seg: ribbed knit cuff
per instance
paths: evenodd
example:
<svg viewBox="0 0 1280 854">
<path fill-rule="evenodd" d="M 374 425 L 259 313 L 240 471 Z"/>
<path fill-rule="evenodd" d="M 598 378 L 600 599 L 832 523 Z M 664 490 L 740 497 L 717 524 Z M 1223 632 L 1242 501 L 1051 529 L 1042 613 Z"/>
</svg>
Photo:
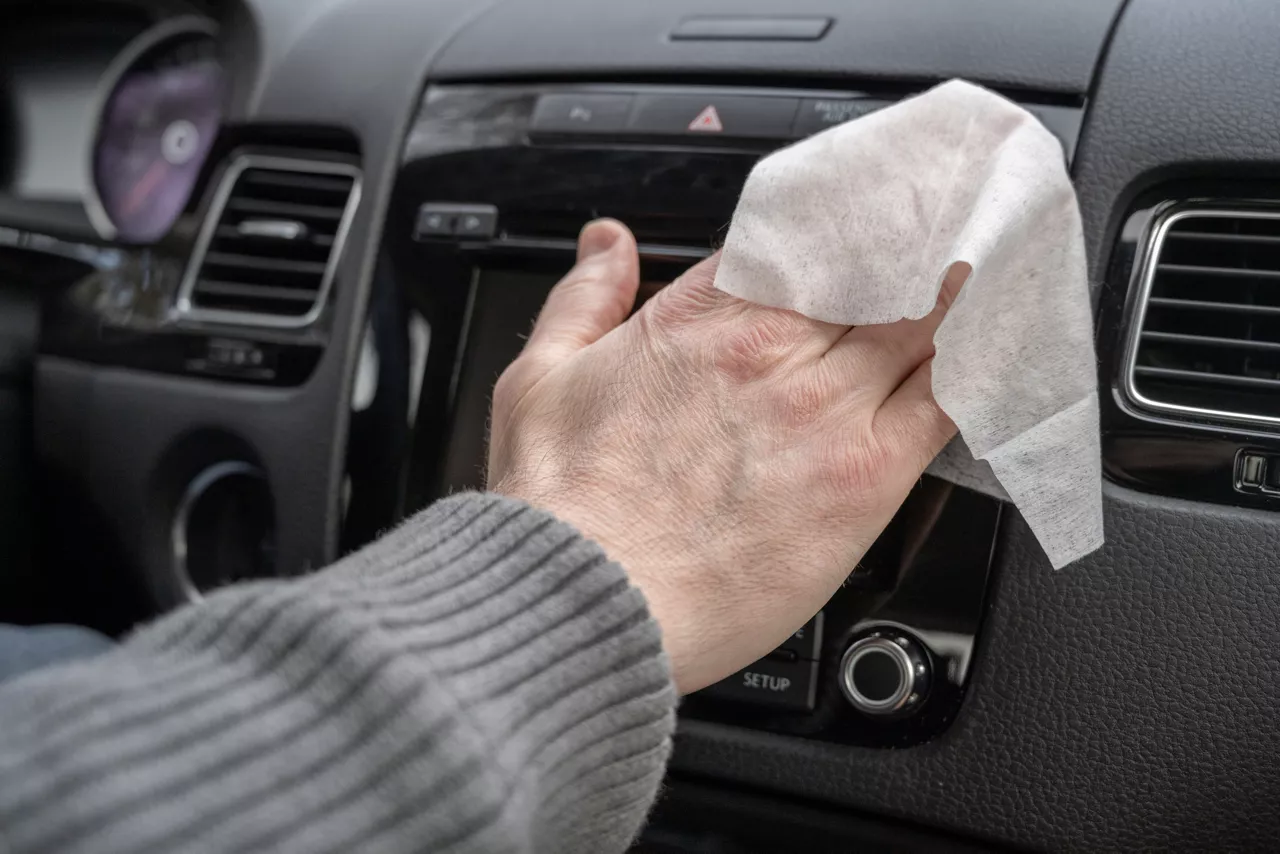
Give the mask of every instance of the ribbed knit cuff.
<svg viewBox="0 0 1280 854">
<path fill-rule="evenodd" d="M 0 835 L 14 852 L 178 850 L 621 852 L 638 830 L 660 784 L 674 724 L 675 693 L 658 632 L 641 595 L 598 547 L 548 514 L 512 499 L 468 493 L 438 503 L 376 544 L 317 575 L 296 581 L 255 584 L 228 590 L 145 629 L 117 653 L 17 683 L 21 691 L 0 690 Z"/>
</svg>

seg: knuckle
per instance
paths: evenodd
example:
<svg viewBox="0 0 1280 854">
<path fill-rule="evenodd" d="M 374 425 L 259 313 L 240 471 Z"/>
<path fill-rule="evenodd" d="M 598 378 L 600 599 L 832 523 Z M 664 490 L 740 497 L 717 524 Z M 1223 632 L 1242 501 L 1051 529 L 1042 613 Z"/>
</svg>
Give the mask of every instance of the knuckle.
<svg viewBox="0 0 1280 854">
<path fill-rule="evenodd" d="M 753 311 L 729 325 L 715 343 L 714 365 L 724 376 L 739 382 L 748 382 L 771 374 L 794 350 L 796 331 L 789 318 L 781 312 Z"/>
<path fill-rule="evenodd" d="M 858 430 L 852 436 L 845 434 L 824 444 L 817 458 L 819 469 L 819 480 L 836 494 L 849 500 L 870 502 L 892 469 L 892 460 L 874 434 L 867 430 Z"/>
<path fill-rule="evenodd" d="M 833 403 L 832 385 L 821 377 L 807 372 L 800 375 L 792 377 L 780 386 L 780 392 L 777 396 L 777 403 L 779 408 L 778 421 L 790 430 L 800 430 L 808 427 L 822 418 L 830 409 Z"/>
<path fill-rule="evenodd" d="M 681 286 L 680 281 L 660 291 L 646 303 L 641 313 L 658 326 L 679 327 L 703 318 L 722 304 L 722 294 L 712 289 Z"/>
</svg>

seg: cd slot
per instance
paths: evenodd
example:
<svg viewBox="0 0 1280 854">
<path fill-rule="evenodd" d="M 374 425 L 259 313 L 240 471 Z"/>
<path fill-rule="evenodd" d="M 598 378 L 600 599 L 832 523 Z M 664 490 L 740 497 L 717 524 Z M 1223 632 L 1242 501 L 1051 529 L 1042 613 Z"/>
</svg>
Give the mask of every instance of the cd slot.
<svg viewBox="0 0 1280 854">
<path fill-rule="evenodd" d="M 487 255 L 522 256 L 537 255 L 574 256 L 577 250 L 577 239 L 549 237 L 537 238 L 504 235 L 482 243 L 460 243 L 458 249 L 466 252 Z M 641 260 L 657 262 L 694 263 L 712 255 L 714 249 L 694 246 L 640 243 L 638 249 Z"/>
<path fill-rule="evenodd" d="M 625 221 L 640 243 L 662 246 L 691 246 L 695 248 L 707 249 L 722 242 L 728 227 L 727 218 L 666 213 L 659 214 L 631 211 L 600 209 L 561 211 L 503 208 L 502 213 L 502 232 L 511 237 L 525 239 L 566 238 L 575 239 L 583 227 L 591 220 L 603 217 L 620 219 Z"/>
</svg>

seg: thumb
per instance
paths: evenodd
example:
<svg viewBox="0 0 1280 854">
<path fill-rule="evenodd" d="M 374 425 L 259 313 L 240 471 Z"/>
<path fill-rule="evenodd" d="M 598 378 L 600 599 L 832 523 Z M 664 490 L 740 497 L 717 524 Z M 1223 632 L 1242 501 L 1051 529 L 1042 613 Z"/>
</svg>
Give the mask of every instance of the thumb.
<svg viewBox="0 0 1280 854">
<path fill-rule="evenodd" d="M 639 260 L 636 242 L 630 231 L 620 222 L 605 219 L 589 223 L 579 236 L 578 263 L 552 290 L 539 316 L 526 347 L 526 352 L 552 361 L 590 345 L 623 322 L 633 308 L 639 285 Z"/>
</svg>

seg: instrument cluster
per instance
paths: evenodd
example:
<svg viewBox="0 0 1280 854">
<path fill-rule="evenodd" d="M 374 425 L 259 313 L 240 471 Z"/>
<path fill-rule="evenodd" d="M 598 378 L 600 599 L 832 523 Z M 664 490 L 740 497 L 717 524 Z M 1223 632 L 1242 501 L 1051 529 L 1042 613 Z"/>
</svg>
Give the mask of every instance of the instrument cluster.
<svg viewBox="0 0 1280 854">
<path fill-rule="evenodd" d="M 227 88 L 226 72 L 219 58 L 216 25 L 200 16 L 167 20 L 134 38 L 104 74 L 89 161 L 90 183 L 84 199 L 89 216 L 101 238 L 131 244 L 150 244 L 165 236 L 187 206 L 221 123 Z"/>
</svg>

